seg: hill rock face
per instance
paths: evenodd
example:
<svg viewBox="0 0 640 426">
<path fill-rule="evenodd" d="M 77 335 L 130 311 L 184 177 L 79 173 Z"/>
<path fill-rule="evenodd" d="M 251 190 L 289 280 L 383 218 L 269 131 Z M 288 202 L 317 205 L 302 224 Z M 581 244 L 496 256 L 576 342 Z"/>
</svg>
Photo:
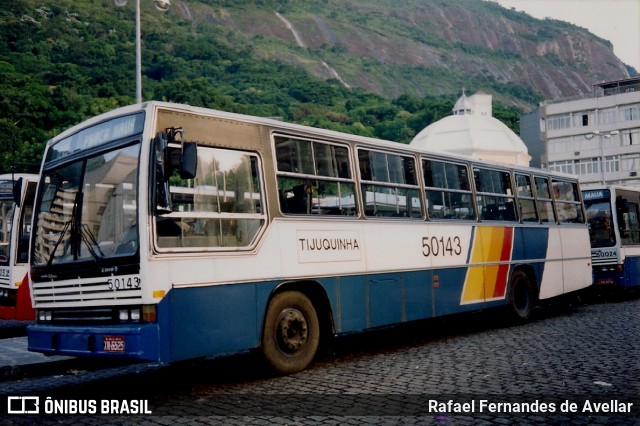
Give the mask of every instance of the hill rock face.
<svg viewBox="0 0 640 426">
<path fill-rule="evenodd" d="M 184 19 L 215 24 L 228 30 L 235 43 L 248 43 L 263 57 L 297 64 L 316 76 L 340 81 L 345 87 L 359 87 L 390 97 L 396 97 L 405 93 L 416 95 L 456 93 L 464 86 L 472 90 L 485 89 L 497 94 L 497 98 L 522 107 L 535 105 L 538 100 L 574 96 L 589 92 L 593 83 L 629 77 L 627 67 L 614 54 L 610 43 L 578 27 L 556 20 L 538 20 L 523 13 L 503 8 L 495 3 L 477 0 L 366 0 L 210 1 L 198 2 L 180 2 L 174 10 Z"/>
</svg>

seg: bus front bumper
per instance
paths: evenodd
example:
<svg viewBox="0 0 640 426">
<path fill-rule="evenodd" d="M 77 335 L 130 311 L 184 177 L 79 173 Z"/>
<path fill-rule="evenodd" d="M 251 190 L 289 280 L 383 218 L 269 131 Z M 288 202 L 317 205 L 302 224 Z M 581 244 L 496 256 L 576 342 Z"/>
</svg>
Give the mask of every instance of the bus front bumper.
<svg viewBox="0 0 640 426">
<path fill-rule="evenodd" d="M 37 324 L 27 327 L 28 351 L 39 352 L 47 355 L 94 356 L 120 358 L 160 362 L 161 358 L 159 348 L 159 326 L 153 322 L 144 324 L 133 324 L 89 327 L 81 326 L 61 326 Z"/>
</svg>

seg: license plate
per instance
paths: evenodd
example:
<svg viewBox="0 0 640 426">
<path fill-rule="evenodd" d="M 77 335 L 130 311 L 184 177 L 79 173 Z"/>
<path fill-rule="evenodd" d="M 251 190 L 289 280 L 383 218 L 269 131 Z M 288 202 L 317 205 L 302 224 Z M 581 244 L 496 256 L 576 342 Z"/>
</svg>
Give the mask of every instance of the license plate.
<svg viewBox="0 0 640 426">
<path fill-rule="evenodd" d="M 104 352 L 125 352 L 125 343 L 124 336 L 103 336 L 103 348 Z"/>
<path fill-rule="evenodd" d="M 615 284 L 615 280 L 612 278 L 600 278 L 596 280 L 596 284 L 601 285 L 613 285 Z"/>
</svg>

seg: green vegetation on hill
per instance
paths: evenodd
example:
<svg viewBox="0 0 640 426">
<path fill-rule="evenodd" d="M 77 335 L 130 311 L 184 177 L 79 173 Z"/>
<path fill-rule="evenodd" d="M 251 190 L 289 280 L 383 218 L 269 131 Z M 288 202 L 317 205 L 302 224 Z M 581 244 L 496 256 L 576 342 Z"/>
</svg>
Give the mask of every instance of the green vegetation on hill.
<svg viewBox="0 0 640 426">
<path fill-rule="evenodd" d="M 286 121 L 407 143 L 425 126 L 449 114 L 462 86 L 446 88 L 446 95 L 417 96 L 408 93 L 392 100 L 360 89 L 347 89 L 337 80 L 324 81 L 310 76 L 302 67 L 264 58 L 251 43 L 239 48 L 243 41 L 239 35 L 206 19 L 195 23 L 155 11 L 150 3 L 143 1 L 143 99 L 165 100 L 261 116 L 275 117 Z M 134 12 L 131 4 L 124 8 L 116 8 L 110 0 L 8 0 L 0 12 L 0 169 L 3 173 L 16 164 L 19 172 L 28 164 L 39 164 L 45 141 L 64 129 L 89 117 L 134 102 L 135 80 Z M 464 83 L 468 92 L 490 87 L 534 103 L 539 98 L 528 89 L 514 84 L 497 84 L 489 78 L 449 72 L 450 81 Z M 201 0 L 193 6 L 258 7 L 269 3 L 293 9 L 303 1 L 263 1 Z M 494 104 L 494 115 L 518 132 L 519 110 Z M 407 66 L 397 68 L 396 74 L 423 72 L 427 79 L 439 70 L 412 69 Z M 379 69 L 358 58 L 356 64 L 375 74 Z M 333 48 L 333 55 L 339 56 L 339 48 Z M 271 40 L 274 50 L 279 47 Z"/>
</svg>

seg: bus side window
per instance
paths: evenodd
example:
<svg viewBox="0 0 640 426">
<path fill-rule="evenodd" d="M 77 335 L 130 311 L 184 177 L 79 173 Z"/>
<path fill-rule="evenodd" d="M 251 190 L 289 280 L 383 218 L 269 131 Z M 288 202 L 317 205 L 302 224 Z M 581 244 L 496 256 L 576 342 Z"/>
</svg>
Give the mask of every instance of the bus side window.
<svg viewBox="0 0 640 426">
<path fill-rule="evenodd" d="M 553 204 L 550 187 L 547 178 L 537 176 L 534 178 L 536 191 L 536 201 L 541 223 L 551 223 L 555 222 L 555 214 L 553 208 Z"/>
<path fill-rule="evenodd" d="M 335 144 L 276 135 L 274 139 L 277 162 L 277 177 L 280 211 L 284 214 L 307 215 L 346 215 L 351 216 L 356 214 L 355 189 L 351 172 L 348 147 Z"/>
<path fill-rule="evenodd" d="M 423 176 L 426 192 L 428 217 L 433 220 L 443 219 L 448 220 L 474 220 L 475 216 L 468 170 L 466 165 L 427 159 L 423 159 Z"/>
<path fill-rule="evenodd" d="M 513 193 L 510 172 L 506 171 L 489 169 L 474 167 L 474 179 L 476 187 L 479 215 L 482 220 L 499 221 L 516 221 L 515 200 Z"/>
<path fill-rule="evenodd" d="M 538 216 L 536 210 L 534 194 L 530 176 L 516 173 L 516 182 L 518 201 L 518 208 L 520 217 L 523 222 L 538 222 Z"/>
<path fill-rule="evenodd" d="M 637 203 L 630 202 L 618 196 L 616 203 L 618 206 L 618 220 L 622 245 L 636 245 L 640 244 L 640 232 L 639 211 Z"/>
<path fill-rule="evenodd" d="M 415 158 L 377 151 L 360 149 L 358 153 L 358 159 L 361 178 L 364 211 L 366 216 L 373 217 L 407 218 L 422 219 L 420 192 L 417 181 Z"/>
<path fill-rule="evenodd" d="M 556 210 L 559 223 L 584 223 L 584 219 L 581 208 L 577 185 L 577 183 L 553 179 L 552 183 L 556 205 Z"/>
<path fill-rule="evenodd" d="M 172 202 L 172 213 L 156 216 L 157 245 L 161 248 L 234 248 L 250 246 L 266 221 L 263 209 L 261 182 L 257 155 L 247 152 L 198 146 L 198 166 L 195 178 L 182 179 L 175 173 L 171 178 L 170 190 Z"/>
</svg>

